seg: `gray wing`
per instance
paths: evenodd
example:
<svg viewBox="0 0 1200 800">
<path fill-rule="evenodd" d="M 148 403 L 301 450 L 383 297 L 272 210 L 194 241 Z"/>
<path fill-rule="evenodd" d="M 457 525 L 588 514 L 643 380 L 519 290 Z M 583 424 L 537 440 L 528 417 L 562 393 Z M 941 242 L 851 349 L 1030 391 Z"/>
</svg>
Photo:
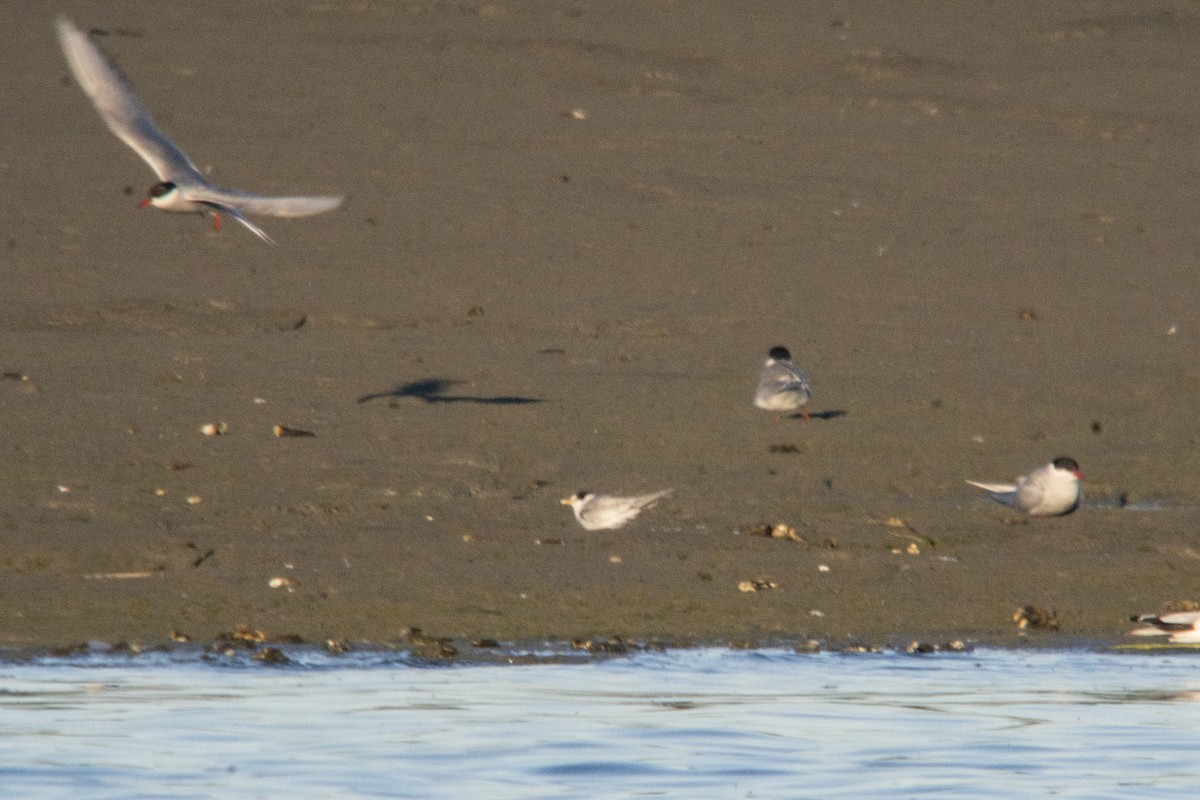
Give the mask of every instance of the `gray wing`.
<svg viewBox="0 0 1200 800">
<path fill-rule="evenodd" d="M 673 489 L 666 489 L 651 494 L 630 498 L 630 504 L 639 509 L 647 508 L 652 506 L 662 499 L 672 494 Z"/>
<path fill-rule="evenodd" d="M 1015 506 L 1017 501 L 1017 493 L 1020 487 L 1014 484 L 992 483 L 979 482 L 970 480 L 964 480 L 968 484 L 980 488 L 988 492 L 993 499 L 1005 505 Z"/>
<path fill-rule="evenodd" d="M 760 385 L 765 391 L 769 388 L 773 392 L 800 391 L 807 393 L 811 391 L 809 378 L 806 373 L 791 364 L 777 362 L 764 369 Z"/>
<path fill-rule="evenodd" d="M 604 515 L 615 514 L 625 514 L 633 508 L 630 498 L 601 495 L 593 498 L 584 510 L 585 515 L 594 519 Z"/>
<path fill-rule="evenodd" d="M 71 71 L 111 131 L 148 163 L 162 181 L 207 183 L 205 178 L 185 154 L 159 131 L 148 112 L 128 81 L 112 61 L 92 43 L 87 34 L 76 28 L 70 20 L 60 17 L 56 22 L 60 43 Z"/>
<path fill-rule="evenodd" d="M 241 213 L 288 218 L 306 217 L 334 209 L 344 201 L 344 196 L 265 196 L 243 191 L 223 188 L 206 183 L 197 187 L 187 187 L 185 194 L 188 200 L 221 206 Z"/>
<path fill-rule="evenodd" d="M 594 497 L 583 510 L 581 522 L 585 521 L 590 524 L 613 529 L 621 528 L 639 514 L 641 510 L 651 507 L 660 499 L 670 494 L 673 490 L 669 489 L 651 494 L 633 497 L 622 497 L 603 495 Z"/>
<path fill-rule="evenodd" d="M 1041 473 L 1036 473 L 1016 479 L 1015 504 L 1018 509 L 1026 510 L 1035 508 L 1040 505 L 1046 493 L 1045 475 Z"/>
</svg>

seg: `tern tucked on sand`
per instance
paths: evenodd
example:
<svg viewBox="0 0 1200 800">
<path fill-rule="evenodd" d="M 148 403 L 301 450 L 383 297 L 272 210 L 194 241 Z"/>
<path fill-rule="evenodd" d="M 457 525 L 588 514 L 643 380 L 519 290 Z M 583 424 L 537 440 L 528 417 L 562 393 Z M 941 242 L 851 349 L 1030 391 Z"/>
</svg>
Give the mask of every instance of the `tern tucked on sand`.
<svg viewBox="0 0 1200 800">
<path fill-rule="evenodd" d="M 1048 464 L 1018 478 L 1015 484 L 985 483 L 967 480 L 966 483 L 986 490 L 995 501 L 1014 508 L 1033 517 L 1054 516 L 1068 514 L 1077 508 L 1081 494 L 1080 483 L 1083 477 L 1076 461 L 1068 457 L 1058 457 Z"/>
<path fill-rule="evenodd" d="M 583 489 L 572 497 L 564 498 L 561 503 L 572 507 L 577 520 L 585 530 L 599 530 L 620 528 L 633 519 L 644 509 L 652 507 L 661 499 L 671 494 L 673 490 L 669 489 L 646 495 L 633 497 L 621 497 L 605 495 L 597 495 Z"/>
<path fill-rule="evenodd" d="M 1149 636 L 1155 636 L 1164 635 L 1169 637 L 1169 641 L 1173 643 L 1200 643 L 1200 611 L 1190 611 L 1188 612 L 1177 612 L 1160 615 L 1146 614 L 1133 617 L 1132 621 L 1146 623 L 1146 627 L 1138 628 L 1130 631 L 1130 635 Z"/>
<path fill-rule="evenodd" d="M 220 231 L 220 212 L 232 216 L 267 243 L 275 244 L 264 231 L 246 219 L 244 213 L 283 217 L 304 217 L 336 208 L 345 198 L 338 196 L 307 197 L 303 196 L 268 197 L 212 185 L 185 154 L 159 131 L 145 107 L 121 72 L 91 41 L 88 35 L 74 26 L 69 20 L 60 17 L 56 22 L 61 45 L 73 74 L 111 131 L 148 163 L 160 179 L 141 203 L 171 212 L 212 214 L 215 228 Z"/>
<path fill-rule="evenodd" d="M 760 408 L 774 412 L 777 420 L 784 412 L 794 415 L 798 412 L 802 419 L 808 420 L 807 404 L 811 396 L 811 385 L 809 377 L 792 362 L 790 353 L 786 347 L 776 346 L 769 351 L 767 359 L 762 369 L 755 397 L 755 405 Z"/>
</svg>

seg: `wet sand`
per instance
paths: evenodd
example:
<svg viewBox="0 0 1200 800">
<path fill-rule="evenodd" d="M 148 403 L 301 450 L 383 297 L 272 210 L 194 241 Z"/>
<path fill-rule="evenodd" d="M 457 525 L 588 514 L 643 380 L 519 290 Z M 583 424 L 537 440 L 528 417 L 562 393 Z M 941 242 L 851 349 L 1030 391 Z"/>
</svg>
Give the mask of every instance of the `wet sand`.
<svg viewBox="0 0 1200 800">
<path fill-rule="evenodd" d="M 438 636 L 516 641 L 614 635 L 675 641 L 1019 641 L 1012 613 L 1025 604 L 1056 609 L 1060 631 L 1029 632 L 1038 643 L 1122 642 L 1130 615 L 1200 596 L 1197 250 L 1196 199 L 1200 185 L 1200 18 L 1191 3 L 962 3 L 881 3 L 551 3 L 66 4 L 77 24 L 111 31 L 103 40 L 165 129 L 217 182 L 267 193 L 347 193 L 343 209 L 307 220 L 257 220 L 280 245 L 270 248 L 230 220 L 219 235 L 202 218 L 135 210 L 153 175 L 101 122 L 67 72 L 51 24 L 61 5 L 34 2 L 0 33 L 11 69 L 0 71 L 5 114 L 0 379 L 0 644 L 17 647 L 91 639 L 163 642 L 174 628 L 202 641 L 242 623 L 276 634 L 390 641 L 411 625 Z M 1061 454 L 1076 457 L 1087 477 L 1084 507 L 1067 518 L 1023 522 L 962 480 L 1008 480 Z M 784 343 L 814 380 L 813 420 L 776 420 L 750 403 L 758 367 L 770 346 Z M 557 501 L 581 488 L 638 493 L 672 487 L 676 494 L 619 532 L 586 533 Z M 737 533 L 774 522 L 792 525 L 804 542 Z M 749 594 L 737 584 L 758 578 L 779 587 Z M 312 437 L 275 437 L 275 424 L 312 432 Z"/>
</svg>

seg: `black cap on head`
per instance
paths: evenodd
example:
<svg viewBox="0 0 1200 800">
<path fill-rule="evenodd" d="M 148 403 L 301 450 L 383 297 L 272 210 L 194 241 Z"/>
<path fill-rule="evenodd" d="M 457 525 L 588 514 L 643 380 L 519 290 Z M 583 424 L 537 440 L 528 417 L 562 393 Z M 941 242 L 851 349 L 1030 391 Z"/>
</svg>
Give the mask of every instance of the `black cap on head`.
<svg viewBox="0 0 1200 800">
<path fill-rule="evenodd" d="M 1077 473 L 1080 471 L 1079 465 L 1073 458 L 1062 456 L 1054 459 L 1052 464 L 1055 468 Z"/>
<path fill-rule="evenodd" d="M 158 198 L 163 196 L 174 190 L 176 186 L 173 182 L 165 181 L 155 184 L 149 191 L 149 196 L 152 198 Z"/>
<path fill-rule="evenodd" d="M 585 489 L 581 489 L 576 493 L 575 498 L 581 500 L 591 493 L 590 491 Z"/>
<path fill-rule="evenodd" d="M 779 360 L 790 360 L 790 352 L 786 347 L 780 346 L 776 346 L 771 348 L 768 354 L 769 358 Z"/>
</svg>

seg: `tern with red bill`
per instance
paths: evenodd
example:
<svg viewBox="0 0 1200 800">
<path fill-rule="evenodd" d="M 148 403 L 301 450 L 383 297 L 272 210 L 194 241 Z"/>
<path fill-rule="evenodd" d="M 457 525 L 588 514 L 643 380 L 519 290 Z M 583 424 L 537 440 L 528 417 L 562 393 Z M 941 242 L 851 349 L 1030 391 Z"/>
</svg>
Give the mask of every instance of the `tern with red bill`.
<svg viewBox="0 0 1200 800">
<path fill-rule="evenodd" d="M 1052 462 L 1018 478 L 1014 484 L 986 483 L 967 480 L 968 484 L 986 490 L 995 501 L 1016 509 L 1032 517 L 1056 516 L 1070 513 L 1078 507 L 1081 495 L 1081 481 L 1083 477 L 1076 461 L 1068 456 L 1056 457 Z"/>
<path fill-rule="evenodd" d="M 60 43 L 71 71 L 111 131 L 147 162 L 161 180 L 149 190 L 149 196 L 140 204 L 171 212 L 212 214 L 215 229 L 220 230 L 220 214 L 226 214 L 237 220 L 269 245 L 275 243 L 263 230 L 246 218 L 245 214 L 281 217 L 304 217 L 331 210 L 344 202 L 342 196 L 264 196 L 211 184 L 190 159 L 160 131 L 130 84 L 113 62 L 91 41 L 90 36 L 64 17 L 56 21 Z"/>
</svg>

